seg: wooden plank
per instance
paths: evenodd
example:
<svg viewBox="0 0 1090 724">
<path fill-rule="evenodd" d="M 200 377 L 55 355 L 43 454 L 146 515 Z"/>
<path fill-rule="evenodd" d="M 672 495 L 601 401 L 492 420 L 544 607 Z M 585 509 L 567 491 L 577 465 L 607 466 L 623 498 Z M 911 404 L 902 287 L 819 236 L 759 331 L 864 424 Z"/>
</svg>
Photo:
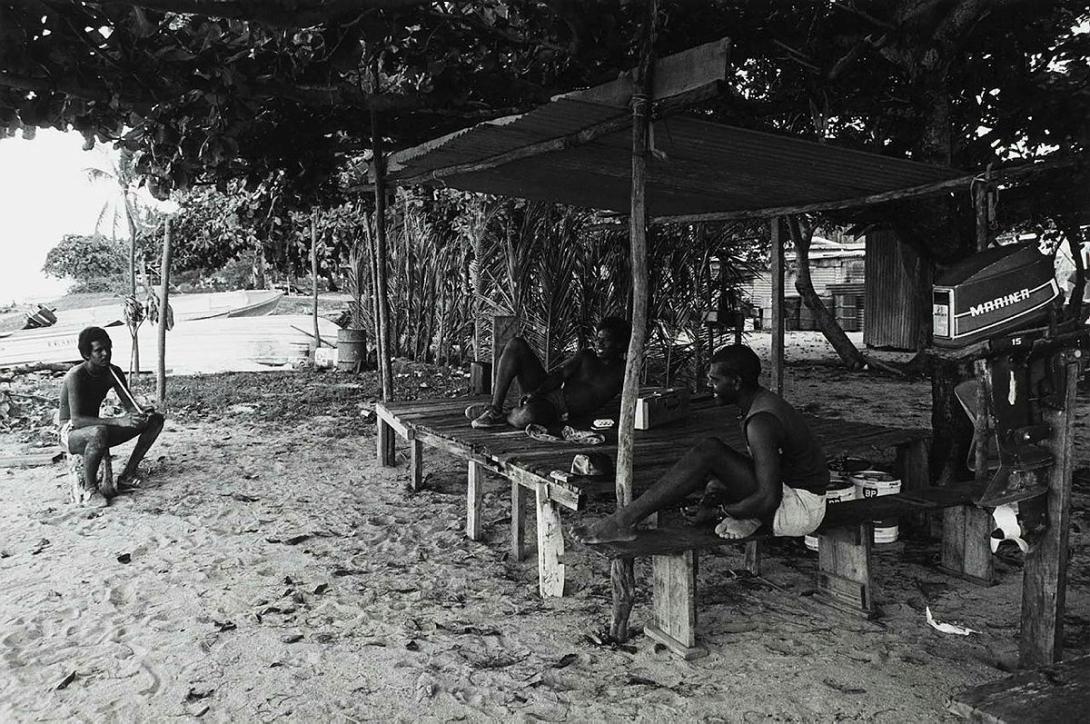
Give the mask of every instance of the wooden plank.
<svg viewBox="0 0 1090 724">
<path fill-rule="evenodd" d="M 653 64 L 651 97 L 656 101 L 667 100 L 675 96 L 691 94 L 704 88 L 718 88 L 718 84 L 725 80 L 731 45 L 730 38 L 723 38 L 662 58 Z M 624 73 L 616 80 L 590 88 L 561 95 L 557 98 L 628 108 L 632 97 L 634 81 L 632 70 Z"/>
<path fill-rule="evenodd" d="M 1023 593 L 1020 642 L 1020 665 L 1024 667 L 1052 664 L 1062 658 L 1063 614 L 1065 605 L 1072 476 L 1074 468 L 1073 452 L 1076 387 L 1080 374 L 1079 351 L 1069 351 L 1065 356 L 1066 383 L 1063 410 L 1044 409 L 1043 418 L 1052 431 L 1047 443 L 1055 461 L 1049 475 L 1049 489 L 1047 495 L 1047 528 L 1026 556 L 1023 577 Z"/>
<path fill-rule="evenodd" d="M 511 556 L 516 561 L 521 561 L 525 556 L 525 530 L 526 510 L 528 503 L 528 490 L 515 482 L 510 482 L 511 494 Z"/>
<path fill-rule="evenodd" d="M 579 510 L 581 502 L 579 496 L 564 485 L 518 468 L 512 467 L 505 467 L 502 473 L 513 482 L 524 486 L 536 492 L 541 486 L 545 486 L 546 495 L 550 500 L 573 510 Z"/>
<path fill-rule="evenodd" d="M 48 465 L 61 459 L 65 453 L 58 451 L 50 452 L 30 453 L 6 456 L 0 456 L 0 468 L 32 467 Z"/>
<path fill-rule="evenodd" d="M 483 479 L 486 471 L 479 463 L 471 461 L 468 464 L 467 487 L 467 509 L 466 534 L 471 540 L 478 541 L 482 539 L 482 521 Z"/>
<path fill-rule="evenodd" d="M 1042 724 L 1077 720 L 1090 706 L 1090 656 L 1083 656 L 1073 660 L 1015 674 L 1011 676 L 966 690 L 954 696 L 948 708 L 953 713 L 975 722 L 988 722 L 996 724 Z"/>
<path fill-rule="evenodd" d="M 539 584 L 539 592 L 543 598 L 564 596 L 565 567 L 561 560 L 564 553 L 564 543 L 560 518 L 554 503 L 549 496 L 548 485 L 538 484 L 536 491 L 537 535 Z"/>
</svg>

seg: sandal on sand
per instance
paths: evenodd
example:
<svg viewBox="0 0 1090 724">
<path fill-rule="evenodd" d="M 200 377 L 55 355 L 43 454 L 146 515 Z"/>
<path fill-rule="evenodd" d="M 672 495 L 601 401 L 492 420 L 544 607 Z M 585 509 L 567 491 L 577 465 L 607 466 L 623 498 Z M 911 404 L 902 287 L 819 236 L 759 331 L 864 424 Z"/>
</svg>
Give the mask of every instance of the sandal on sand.
<svg viewBox="0 0 1090 724">
<path fill-rule="evenodd" d="M 142 478 L 137 474 L 130 475 L 123 475 L 116 480 L 116 490 L 119 492 L 129 492 L 137 489 L 142 486 Z"/>
<path fill-rule="evenodd" d="M 470 405 L 465 411 L 467 418 L 471 419 L 471 427 L 478 429 L 483 429 L 501 427 L 507 426 L 507 422 L 506 415 L 502 412 L 485 403 L 481 403 L 477 405 Z M 482 410 L 474 417 L 469 417 L 474 408 L 479 408 Z"/>
</svg>

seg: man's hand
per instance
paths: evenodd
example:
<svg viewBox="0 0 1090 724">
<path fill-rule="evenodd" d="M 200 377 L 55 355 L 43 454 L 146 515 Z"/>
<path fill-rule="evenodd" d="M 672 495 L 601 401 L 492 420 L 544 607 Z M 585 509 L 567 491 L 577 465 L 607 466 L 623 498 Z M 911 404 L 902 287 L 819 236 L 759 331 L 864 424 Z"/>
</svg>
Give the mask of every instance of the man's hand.
<svg viewBox="0 0 1090 724">
<path fill-rule="evenodd" d="M 541 393 L 534 391 L 525 394 L 521 396 L 519 404 L 521 406 L 526 405 L 530 400 L 537 399 L 542 397 Z"/>
<path fill-rule="evenodd" d="M 125 427 L 136 428 L 145 426 L 147 423 L 149 418 L 148 413 L 144 412 L 131 411 L 126 415 L 122 416 L 120 419 L 124 421 L 123 424 Z"/>
</svg>

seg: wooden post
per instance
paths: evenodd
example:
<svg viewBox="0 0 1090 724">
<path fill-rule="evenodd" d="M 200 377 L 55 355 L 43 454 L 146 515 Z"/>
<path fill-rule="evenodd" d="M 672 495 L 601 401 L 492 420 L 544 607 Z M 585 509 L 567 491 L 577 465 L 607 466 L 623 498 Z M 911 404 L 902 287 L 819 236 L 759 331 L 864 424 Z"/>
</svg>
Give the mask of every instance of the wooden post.
<svg viewBox="0 0 1090 724">
<path fill-rule="evenodd" d="M 318 321 L 318 277 L 317 254 L 317 208 L 312 208 L 312 214 L 311 237 L 311 258 L 313 302 L 312 306 L 313 334 L 315 342 L 315 349 L 321 346 L 321 340 Z"/>
<path fill-rule="evenodd" d="M 1063 360 L 1066 368 L 1065 401 L 1063 410 L 1046 409 L 1043 418 L 1052 430 L 1048 443 L 1055 461 L 1049 474 L 1049 488 L 1047 494 L 1047 528 L 1026 556 L 1023 578 L 1023 593 L 1020 640 L 1020 667 L 1030 667 L 1055 663 L 1063 657 L 1063 615 L 1065 604 L 1072 476 L 1074 465 L 1073 448 L 1076 389 L 1081 367 L 1079 350 L 1067 350 Z"/>
<path fill-rule="evenodd" d="M 510 522 L 511 532 L 511 555 L 514 561 L 521 561 L 525 554 L 525 524 L 528 493 L 524 487 L 515 481 L 511 481 L 511 518 Z"/>
<path fill-rule="evenodd" d="M 771 256 L 772 288 L 771 332 L 772 336 L 771 354 L 770 387 L 776 393 L 782 395 L 784 390 L 784 334 L 785 330 L 784 317 L 784 295 L 785 275 L 783 221 L 777 216 L 771 223 Z"/>
<path fill-rule="evenodd" d="M 161 412 L 165 405 L 166 391 L 166 376 L 165 355 L 167 324 L 169 316 L 168 308 L 169 298 L 169 283 L 172 252 L 172 235 L 169 215 L 164 221 L 164 236 L 161 266 L 161 289 L 159 305 L 158 344 L 158 357 L 156 378 L 157 398 L 158 405 Z"/>
<path fill-rule="evenodd" d="M 466 534 L 469 539 L 476 541 L 482 540 L 482 524 L 481 515 L 482 511 L 483 481 L 485 470 L 481 464 L 471 460 L 468 465 L 467 504 Z"/>
<path fill-rule="evenodd" d="M 539 592 L 542 597 L 562 597 L 564 593 L 565 567 L 561 560 L 564 553 L 564 542 L 560 520 L 555 504 L 549 497 L 548 483 L 537 484 L 536 493 L 537 533 L 539 580 Z"/>
<path fill-rule="evenodd" d="M 419 490 L 422 486 L 423 478 L 423 443 L 415 437 L 414 429 L 409 429 L 407 437 L 410 450 L 409 470 L 410 476 L 410 489 L 415 492 Z M 392 433 L 389 439 L 393 439 Z"/>
<path fill-rule="evenodd" d="M 631 504 L 633 488 L 633 466 L 635 409 L 641 375 L 647 324 L 648 282 L 646 230 L 646 173 L 649 139 L 653 52 L 656 33 L 658 1 L 650 0 L 643 42 L 632 95 L 632 148 L 630 222 L 630 251 L 633 280 L 631 330 L 622 394 L 618 427 L 618 442 L 616 472 L 616 500 L 619 507 Z M 626 642 L 629 636 L 628 621 L 634 596 L 634 574 L 632 558 L 619 558 L 611 561 L 611 579 L 614 599 L 611 635 L 616 642 Z"/>
<path fill-rule="evenodd" d="M 977 251 L 982 251 L 986 249 L 989 243 L 989 226 L 988 199 L 991 183 L 990 167 L 983 178 L 976 178 L 972 184 L 972 193 L 975 215 L 975 237 Z"/>
<path fill-rule="evenodd" d="M 372 168 L 374 177 L 376 262 L 375 289 L 379 314 L 378 327 L 379 334 L 378 345 L 378 356 L 383 398 L 384 403 L 390 401 L 393 394 L 393 379 L 390 361 L 391 351 L 389 321 L 390 316 L 387 279 L 387 242 L 385 218 L 386 206 L 386 187 L 383 139 L 379 127 L 378 114 L 373 105 L 370 111 L 373 159 Z M 371 74 L 372 91 L 377 93 L 379 69 L 377 59 L 372 63 Z"/>
<path fill-rule="evenodd" d="M 785 347 L 784 330 L 784 291 L 785 277 L 783 220 L 775 216 L 770 225 L 772 286 L 771 299 L 771 332 L 770 389 L 782 396 L 784 389 L 784 351 Z M 744 568 L 754 575 L 759 575 L 761 554 L 763 546 L 761 541 L 751 541 L 746 543 L 745 549 Z"/>
<path fill-rule="evenodd" d="M 379 465 L 385 467 L 393 467 L 395 463 L 394 434 L 393 428 L 380 417 L 376 424 L 376 452 Z"/>
</svg>

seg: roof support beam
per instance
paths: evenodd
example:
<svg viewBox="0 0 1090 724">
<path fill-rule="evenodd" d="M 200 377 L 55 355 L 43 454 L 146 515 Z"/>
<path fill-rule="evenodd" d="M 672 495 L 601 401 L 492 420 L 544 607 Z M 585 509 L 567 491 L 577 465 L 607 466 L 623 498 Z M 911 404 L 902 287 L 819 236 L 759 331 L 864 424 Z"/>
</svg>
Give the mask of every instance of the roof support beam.
<svg viewBox="0 0 1090 724">
<path fill-rule="evenodd" d="M 657 217 L 653 218 L 655 223 L 675 223 L 690 224 L 756 218 L 769 218 L 804 213 L 860 207 L 884 202 L 900 200 L 933 194 L 961 187 L 967 187 L 975 176 L 967 175 L 961 177 L 900 189 L 847 199 L 791 206 L 767 207 L 763 208 Z"/>
</svg>

